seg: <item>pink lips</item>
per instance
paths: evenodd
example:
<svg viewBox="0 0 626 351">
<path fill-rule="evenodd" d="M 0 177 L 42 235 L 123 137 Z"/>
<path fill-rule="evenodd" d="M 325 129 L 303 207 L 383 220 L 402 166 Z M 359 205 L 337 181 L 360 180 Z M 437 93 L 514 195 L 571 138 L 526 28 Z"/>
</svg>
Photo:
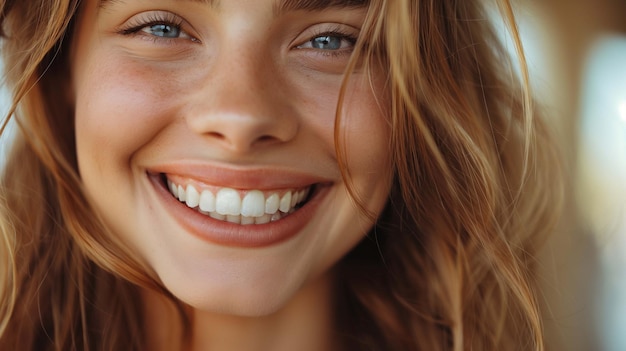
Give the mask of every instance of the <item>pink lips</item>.
<svg viewBox="0 0 626 351">
<path fill-rule="evenodd" d="M 271 171 L 260 170 L 255 172 L 243 172 L 186 165 L 184 169 L 179 165 L 175 167 L 162 167 L 156 172 L 149 172 L 148 175 L 159 196 L 165 205 L 166 210 L 171 214 L 181 227 L 193 235 L 205 241 L 224 246 L 243 247 L 257 247 L 270 246 L 287 240 L 300 232 L 311 219 L 315 211 L 328 187 L 320 184 L 320 179 L 304 175 L 297 175 L 289 177 L 268 176 Z M 311 198 L 302 207 L 285 217 L 277 221 L 264 224 L 246 225 L 235 224 L 215 219 L 200 213 L 177 200 L 163 184 L 162 173 L 183 174 L 188 177 L 208 183 L 240 188 L 281 188 L 315 184 L 317 189 Z M 241 186 L 245 182 L 245 187 Z"/>
</svg>

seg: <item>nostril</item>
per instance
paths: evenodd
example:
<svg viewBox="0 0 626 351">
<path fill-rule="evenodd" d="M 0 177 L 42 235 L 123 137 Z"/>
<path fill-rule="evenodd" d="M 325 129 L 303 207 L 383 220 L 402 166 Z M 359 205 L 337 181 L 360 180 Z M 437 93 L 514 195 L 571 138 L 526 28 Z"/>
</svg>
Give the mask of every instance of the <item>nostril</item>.
<svg viewBox="0 0 626 351">
<path fill-rule="evenodd" d="M 239 152 L 246 152 L 253 148 L 269 146 L 288 141 L 297 134 L 298 126 L 295 118 L 279 118 L 270 117 L 266 114 L 253 115 L 252 113 L 218 112 L 207 111 L 206 113 L 188 113 L 185 117 L 187 125 L 191 132 L 203 137 L 208 142 L 214 142 L 224 148 Z"/>
<path fill-rule="evenodd" d="M 263 135 L 259 137 L 253 142 L 253 145 L 258 147 L 261 146 L 267 145 L 271 145 L 275 143 L 280 143 L 281 141 L 280 139 L 275 136 L 269 135 Z"/>
<path fill-rule="evenodd" d="M 225 136 L 222 134 L 218 132 L 213 131 L 211 132 L 204 133 L 208 136 L 216 139 L 223 140 L 225 139 Z"/>
<path fill-rule="evenodd" d="M 260 137 L 256 140 L 259 142 L 264 142 L 277 140 L 277 138 L 269 135 L 265 135 Z"/>
</svg>

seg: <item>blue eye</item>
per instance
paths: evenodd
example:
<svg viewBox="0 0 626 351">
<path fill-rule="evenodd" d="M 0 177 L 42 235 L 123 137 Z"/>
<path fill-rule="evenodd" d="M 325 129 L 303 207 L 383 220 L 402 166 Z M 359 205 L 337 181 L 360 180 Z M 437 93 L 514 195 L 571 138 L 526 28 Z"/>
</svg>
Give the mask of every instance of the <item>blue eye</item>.
<svg viewBox="0 0 626 351">
<path fill-rule="evenodd" d="M 341 33 L 334 32 L 330 32 L 317 35 L 311 38 L 302 44 L 296 47 L 302 49 L 313 49 L 325 51 L 350 51 L 353 47 L 356 42 L 356 38 L 353 36 Z"/>
<path fill-rule="evenodd" d="M 343 38 L 335 36 L 325 35 L 327 36 L 322 36 L 316 37 L 311 40 L 311 45 L 313 48 L 327 50 L 336 50 L 341 49 L 342 45 Z"/>
<path fill-rule="evenodd" d="M 152 36 L 167 38 L 177 38 L 181 37 L 182 32 L 179 26 L 171 24 L 163 23 L 154 24 L 148 25 L 140 30 Z"/>
<path fill-rule="evenodd" d="M 162 40 L 189 39 L 187 40 L 198 41 L 188 33 L 184 28 L 189 27 L 185 20 L 179 16 L 173 13 L 162 11 L 150 11 L 137 15 L 130 19 L 126 25 L 118 33 L 129 36 L 137 35 L 153 39 L 157 41 Z"/>
</svg>

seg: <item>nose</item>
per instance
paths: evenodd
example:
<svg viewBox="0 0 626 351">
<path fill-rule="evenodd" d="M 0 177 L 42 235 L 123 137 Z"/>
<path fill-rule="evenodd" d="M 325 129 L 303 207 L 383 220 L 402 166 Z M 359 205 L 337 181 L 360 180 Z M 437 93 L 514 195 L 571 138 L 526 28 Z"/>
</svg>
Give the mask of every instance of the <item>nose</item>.
<svg viewBox="0 0 626 351">
<path fill-rule="evenodd" d="M 275 66 L 271 59 L 264 59 L 262 55 L 248 55 L 244 52 L 233 50 L 231 54 L 225 53 L 217 55 L 206 71 L 205 77 L 198 80 L 185 116 L 188 127 L 194 132 L 201 135 L 215 145 L 236 154 L 247 153 L 265 147 L 288 142 L 294 138 L 298 130 L 298 121 L 282 86 Z"/>
</svg>

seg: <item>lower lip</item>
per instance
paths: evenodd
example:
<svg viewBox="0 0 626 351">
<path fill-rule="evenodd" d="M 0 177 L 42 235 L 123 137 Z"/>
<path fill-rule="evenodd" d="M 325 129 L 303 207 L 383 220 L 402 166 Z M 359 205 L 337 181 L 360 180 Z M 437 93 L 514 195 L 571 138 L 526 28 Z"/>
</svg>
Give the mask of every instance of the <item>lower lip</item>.
<svg viewBox="0 0 626 351">
<path fill-rule="evenodd" d="M 202 214 L 175 199 L 162 183 L 160 175 L 154 174 L 147 175 L 166 206 L 166 210 L 173 215 L 176 221 L 186 230 L 193 235 L 205 241 L 223 246 L 242 247 L 261 247 L 274 245 L 294 237 L 312 218 L 324 195 L 329 187 L 318 185 L 314 194 L 305 205 L 287 216 L 277 221 L 264 224 L 241 225 L 218 220 Z"/>
</svg>

